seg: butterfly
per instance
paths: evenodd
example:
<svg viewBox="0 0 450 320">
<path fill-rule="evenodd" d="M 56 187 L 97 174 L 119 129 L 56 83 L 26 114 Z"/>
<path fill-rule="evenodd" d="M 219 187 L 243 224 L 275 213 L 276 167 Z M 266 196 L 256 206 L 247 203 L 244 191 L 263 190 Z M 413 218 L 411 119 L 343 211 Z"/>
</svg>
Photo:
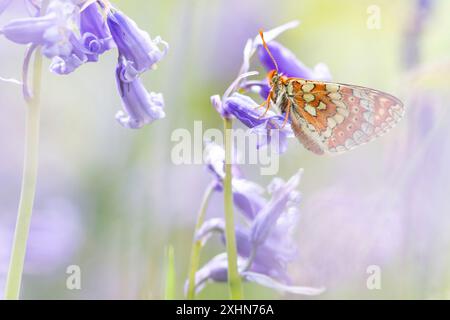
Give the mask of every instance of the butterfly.
<svg viewBox="0 0 450 320">
<path fill-rule="evenodd" d="M 278 66 L 265 41 L 262 31 L 260 31 L 263 45 L 275 65 L 276 69 L 269 72 L 268 77 L 271 89 L 266 101 L 263 105 L 267 104 L 266 113 L 270 107 L 272 101 L 285 116 L 284 124 L 290 119 L 292 129 L 299 141 L 309 150 L 319 155 L 327 153 L 340 153 L 353 149 L 358 146 L 369 142 L 385 133 L 395 126 L 403 118 L 404 110 L 402 102 L 394 96 L 377 90 L 354 85 L 310 80 L 288 77 L 278 72 Z"/>
</svg>

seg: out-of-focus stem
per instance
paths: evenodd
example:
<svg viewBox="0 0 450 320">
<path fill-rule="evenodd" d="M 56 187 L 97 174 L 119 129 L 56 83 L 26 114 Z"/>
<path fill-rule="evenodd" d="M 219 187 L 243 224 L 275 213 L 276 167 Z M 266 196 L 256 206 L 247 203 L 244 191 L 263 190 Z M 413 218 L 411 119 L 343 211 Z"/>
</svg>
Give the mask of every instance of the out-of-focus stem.
<svg viewBox="0 0 450 320">
<path fill-rule="evenodd" d="M 12 248 L 5 289 L 5 299 L 15 300 L 19 299 L 28 238 L 35 195 L 38 167 L 39 145 L 40 111 L 40 97 L 43 59 L 39 47 L 34 52 L 34 58 L 32 88 L 32 97 L 25 96 L 28 105 L 26 112 L 26 127 L 24 165 L 18 213 Z M 40 15 L 45 12 L 50 0 L 42 0 Z M 23 79 L 24 83 L 29 79 Z"/>
<path fill-rule="evenodd" d="M 5 290 L 5 299 L 19 299 L 20 290 L 29 231 L 35 194 L 38 166 L 39 133 L 40 121 L 40 93 L 42 62 L 42 57 L 38 49 L 35 53 L 33 84 L 33 97 L 28 103 L 26 115 L 26 136 L 23 174 L 20 199 L 15 231 L 12 249 Z"/>
<path fill-rule="evenodd" d="M 243 293 L 241 280 L 238 269 L 237 258 L 237 254 L 234 219 L 233 208 L 232 179 L 232 132 L 232 120 L 228 118 L 224 118 L 225 150 L 225 167 L 224 190 L 224 204 L 226 228 L 225 232 L 226 238 L 226 244 L 228 263 L 228 280 L 230 296 L 232 300 L 239 300 L 243 298 Z"/>
<path fill-rule="evenodd" d="M 198 215 L 195 229 L 194 234 L 193 244 L 191 252 L 190 261 L 190 266 L 187 295 L 187 299 L 192 300 L 195 298 L 195 276 L 199 265 L 200 255 L 202 247 L 202 240 L 195 240 L 195 236 L 197 232 L 204 222 L 207 208 L 212 194 L 214 189 L 215 183 L 209 185 L 204 194 Z"/>
</svg>

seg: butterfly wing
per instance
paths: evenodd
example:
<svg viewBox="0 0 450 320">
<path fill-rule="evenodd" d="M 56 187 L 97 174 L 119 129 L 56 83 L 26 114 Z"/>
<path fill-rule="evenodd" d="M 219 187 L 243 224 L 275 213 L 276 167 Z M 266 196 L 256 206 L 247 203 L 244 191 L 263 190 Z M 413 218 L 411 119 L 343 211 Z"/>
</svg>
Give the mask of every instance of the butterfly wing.
<svg viewBox="0 0 450 320">
<path fill-rule="evenodd" d="M 290 111 L 291 125 L 298 138 L 306 148 L 317 154 L 343 152 L 364 144 L 382 135 L 397 124 L 405 113 L 402 102 L 393 96 L 380 91 L 363 87 L 350 85 L 297 79 L 290 79 L 288 83 L 288 94 L 290 91 L 291 106 Z"/>
</svg>

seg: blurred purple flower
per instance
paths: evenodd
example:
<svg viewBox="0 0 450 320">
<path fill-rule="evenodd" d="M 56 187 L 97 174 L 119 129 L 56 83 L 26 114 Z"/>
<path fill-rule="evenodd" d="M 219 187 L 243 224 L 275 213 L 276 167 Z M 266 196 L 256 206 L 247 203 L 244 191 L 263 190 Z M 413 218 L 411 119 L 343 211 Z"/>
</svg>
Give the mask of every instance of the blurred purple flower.
<svg viewBox="0 0 450 320">
<path fill-rule="evenodd" d="M 245 216 L 250 224 L 248 228 L 236 227 L 236 239 L 239 258 L 238 263 L 241 275 L 244 279 L 284 292 L 300 294 L 320 294 L 323 289 L 292 286 L 290 278 L 287 273 L 287 265 L 296 257 L 296 251 L 292 237 L 298 216 L 299 193 L 295 190 L 300 180 L 301 170 L 286 183 L 276 177 L 267 189 L 271 195 L 270 201 L 265 203 L 254 217 Z M 196 284 L 198 291 L 209 281 L 222 282 L 227 281 L 227 259 L 225 253 L 215 257 L 196 273 Z M 224 235 L 225 224 L 222 218 L 215 218 L 205 222 L 196 235 L 196 239 L 206 241 L 213 232 L 219 232 L 225 242 Z"/>
<path fill-rule="evenodd" d="M 68 0 L 57 0 L 50 3 L 45 15 L 38 17 L 31 17 L 16 19 L 12 20 L 0 29 L 1 34 L 11 41 L 20 44 L 33 44 L 43 46 L 43 51 L 47 54 L 54 53 L 54 54 L 70 52 L 71 47 L 70 38 L 74 32 L 73 27 L 78 25 L 79 17 L 79 8 Z"/>
<path fill-rule="evenodd" d="M 116 114 L 116 118 L 121 125 L 127 128 L 137 129 L 158 119 L 161 119 L 165 117 L 164 109 L 164 102 L 162 94 L 158 94 L 153 92 L 149 93 L 145 88 L 140 79 L 136 78 L 130 81 L 126 75 L 127 71 L 128 61 L 121 57 L 116 71 L 116 77 L 117 85 L 121 98 L 122 98 L 124 111 L 120 111 Z"/>
<path fill-rule="evenodd" d="M 25 264 L 25 272 L 33 274 L 50 273 L 59 267 L 75 262 L 71 260 L 76 252 L 82 244 L 83 238 L 83 233 L 81 227 L 79 213 L 72 204 L 60 199 L 54 199 L 50 204 L 45 206 L 41 209 L 36 210 L 30 232 Z M 14 230 L 14 225 L 8 221 L 2 220 L 0 226 L 0 287 L 4 286 L 4 277 L 7 271 Z"/>
<path fill-rule="evenodd" d="M 2 14 L 7 8 L 10 4 L 11 4 L 12 0 L 0 0 L 0 14 Z"/>
<path fill-rule="evenodd" d="M 424 33 L 426 25 L 429 19 L 431 11 L 433 6 L 434 0 L 415 0 L 413 6 L 414 6 L 412 15 L 410 16 L 410 20 L 405 30 L 404 36 L 403 57 L 402 61 L 404 64 L 405 68 L 410 69 L 417 65 L 420 61 L 420 41 Z"/>
</svg>

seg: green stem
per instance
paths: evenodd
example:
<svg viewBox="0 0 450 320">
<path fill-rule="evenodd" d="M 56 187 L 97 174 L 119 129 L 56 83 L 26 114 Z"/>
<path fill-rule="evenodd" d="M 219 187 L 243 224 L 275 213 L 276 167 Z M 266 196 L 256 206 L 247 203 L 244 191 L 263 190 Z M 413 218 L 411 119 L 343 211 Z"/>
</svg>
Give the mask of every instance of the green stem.
<svg viewBox="0 0 450 320">
<path fill-rule="evenodd" d="M 40 50 L 36 50 L 34 59 L 33 90 L 33 98 L 29 100 L 26 112 L 26 133 L 23 175 L 18 213 L 7 278 L 5 290 L 5 299 L 15 300 L 19 299 L 24 263 L 34 201 L 37 177 L 38 163 L 39 136 L 40 114 L 40 95 L 42 64 L 42 57 Z"/>
<path fill-rule="evenodd" d="M 210 198 L 213 193 L 215 184 L 210 184 L 206 190 L 203 197 L 195 228 L 194 235 L 194 240 L 191 252 L 190 261 L 189 281 L 188 286 L 187 295 L 187 299 L 192 300 L 195 298 L 195 276 L 199 265 L 200 255 L 202 247 L 202 240 L 195 241 L 195 236 L 197 232 L 203 224 L 205 219 L 206 211 Z"/>
<path fill-rule="evenodd" d="M 175 298 L 176 284 L 176 276 L 174 254 L 174 249 L 171 245 L 166 248 L 166 270 L 165 295 L 165 300 L 174 300 Z"/>
<path fill-rule="evenodd" d="M 231 137 L 232 129 L 232 120 L 225 118 L 224 120 L 225 142 L 225 167 L 224 190 L 224 203 L 226 228 L 225 232 L 228 263 L 228 280 L 230 296 L 232 300 L 239 300 L 243 299 L 243 293 L 241 280 L 238 269 L 234 219 L 233 210 L 232 177 L 232 135 Z"/>
</svg>

